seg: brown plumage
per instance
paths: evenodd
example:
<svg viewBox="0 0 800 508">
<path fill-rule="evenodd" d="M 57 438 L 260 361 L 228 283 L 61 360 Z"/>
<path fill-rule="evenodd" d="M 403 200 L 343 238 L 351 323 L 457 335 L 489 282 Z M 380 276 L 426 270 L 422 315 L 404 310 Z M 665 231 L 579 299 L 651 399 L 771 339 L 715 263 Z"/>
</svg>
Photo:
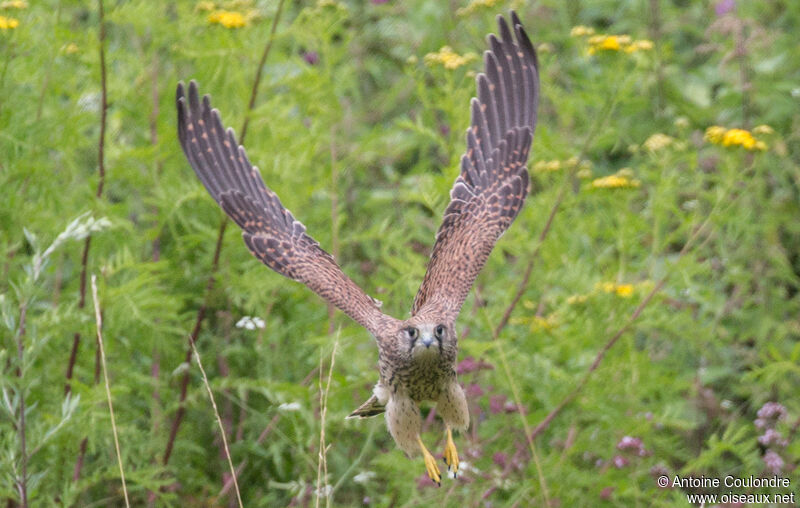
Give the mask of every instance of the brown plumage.
<svg viewBox="0 0 800 508">
<path fill-rule="evenodd" d="M 448 429 L 444 457 L 449 468 L 457 472 L 458 458 L 450 429 L 464 430 L 470 423 L 464 394 L 456 379 L 457 339 L 454 323 L 469 291 L 497 241 L 517 216 L 528 193 L 529 177 L 526 166 L 537 117 L 539 90 L 537 55 L 515 12 L 511 12 L 511 28 L 502 16 L 498 16 L 500 38 L 490 34 L 488 41 L 491 49 L 484 54 L 485 72 L 477 76 L 478 97 L 471 101 L 471 124 L 467 132 L 467 149 L 461 160 L 461 171 L 451 191 L 451 201 L 445 211 L 426 274 L 415 299 L 410 319 L 398 320 L 380 312 L 380 302 L 366 295 L 340 268 L 281 203 L 277 195 L 265 185 L 257 168 L 252 166 L 231 129 L 225 130 L 217 110 L 212 109 L 207 95 L 200 100 L 196 84 L 192 80 L 187 95 L 182 84 L 177 85 L 178 137 L 191 166 L 216 202 L 242 228 L 245 244 L 256 257 L 280 274 L 304 284 L 373 333 L 378 343 L 380 379 L 371 398 L 349 416 L 368 417 L 385 412 L 388 427 L 398 446 L 409 455 L 421 450 L 428 474 L 435 481 L 441 481 L 437 464 L 420 439 L 420 401 L 433 400 Z"/>
</svg>

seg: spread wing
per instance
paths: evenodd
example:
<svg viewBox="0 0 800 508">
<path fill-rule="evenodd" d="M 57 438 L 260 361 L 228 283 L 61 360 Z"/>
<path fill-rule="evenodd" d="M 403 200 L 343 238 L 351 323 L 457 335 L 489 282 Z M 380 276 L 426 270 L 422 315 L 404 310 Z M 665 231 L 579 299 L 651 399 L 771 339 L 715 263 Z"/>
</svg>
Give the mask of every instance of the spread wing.
<svg viewBox="0 0 800 508">
<path fill-rule="evenodd" d="M 500 39 L 493 35 L 488 36 L 490 48 L 484 55 L 485 72 L 476 77 L 478 97 L 471 100 L 471 125 L 466 134 L 467 149 L 461 160 L 461 171 L 450 193 L 451 200 L 445 211 L 424 279 L 413 304 L 412 314 L 435 312 L 448 321 L 454 321 L 475 279 L 485 263 L 496 242 L 518 215 L 528 191 L 529 177 L 526 165 L 537 118 L 539 91 L 538 61 L 535 51 L 516 14 L 511 11 L 512 30 L 502 16 L 498 16 Z"/>
<path fill-rule="evenodd" d="M 224 130 L 218 110 L 211 108 L 208 94 L 200 100 L 196 84 L 193 80 L 189 85 L 187 98 L 182 82 L 177 89 L 178 135 L 184 152 L 195 172 L 213 198 L 242 230 L 245 243 L 251 252 L 271 269 L 289 278 L 302 283 L 336 306 L 377 336 L 382 322 L 389 317 L 379 311 L 380 302 L 368 296 L 349 278 L 344 274 L 331 255 L 322 249 L 316 241 L 305 232 L 306 228 L 281 203 L 277 195 L 265 185 L 257 168 L 250 163 L 243 147 L 238 144 L 232 129 Z"/>
</svg>

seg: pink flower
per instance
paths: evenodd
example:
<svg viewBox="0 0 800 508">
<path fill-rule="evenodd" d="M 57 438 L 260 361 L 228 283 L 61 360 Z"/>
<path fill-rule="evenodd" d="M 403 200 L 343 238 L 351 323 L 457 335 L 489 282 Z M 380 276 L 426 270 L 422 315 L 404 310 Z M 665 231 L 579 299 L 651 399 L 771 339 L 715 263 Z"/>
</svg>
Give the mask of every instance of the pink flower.
<svg viewBox="0 0 800 508">
<path fill-rule="evenodd" d="M 483 395 L 485 393 L 482 389 L 478 384 L 472 383 L 466 387 L 465 393 L 468 398 L 477 398 Z"/>
<path fill-rule="evenodd" d="M 787 412 L 785 406 L 779 403 L 775 402 L 766 402 L 759 410 L 757 414 L 759 419 L 768 421 L 771 420 L 779 420 L 786 417 Z"/>
<path fill-rule="evenodd" d="M 629 436 L 624 436 L 618 443 L 616 447 L 620 450 L 625 451 L 630 451 L 634 453 L 639 456 L 643 456 L 647 455 L 647 451 L 645 448 L 641 439 Z"/>
<path fill-rule="evenodd" d="M 613 464 L 616 468 L 621 469 L 628 465 L 629 463 L 628 459 L 620 455 L 616 455 L 612 460 Z"/>
<path fill-rule="evenodd" d="M 715 6 L 715 14 L 720 17 L 736 9 L 736 4 L 735 0 L 722 0 L 717 2 Z"/>
<path fill-rule="evenodd" d="M 457 365 L 456 370 L 457 374 L 461 374 L 473 372 L 480 370 L 490 370 L 495 368 L 490 364 L 481 360 L 477 361 L 472 357 L 468 356 Z"/>
<path fill-rule="evenodd" d="M 313 66 L 319 63 L 319 56 L 317 52 L 315 51 L 306 51 L 308 52 L 304 52 L 302 56 L 306 63 Z"/>
<path fill-rule="evenodd" d="M 780 455 L 772 450 L 768 450 L 763 456 L 763 460 L 767 469 L 773 474 L 777 474 L 781 473 L 784 467 L 784 462 Z"/>
<path fill-rule="evenodd" d="M 504 408 L 507 398 L 505 395 L 491 395 L 489 401 L 489 409 L 492 414 L 497 414 L 503 412 Z"/>
<path fill-rule="evenodd" d="M 761 445 L 766 446 L 775 445 L 780 447 L 784 447 L 788 446 L 788 440 L 784 439 L 780 432 L 772 428 L 768 428 L 763 435 L 758 437 L 758 441 Z"/>
</svg>

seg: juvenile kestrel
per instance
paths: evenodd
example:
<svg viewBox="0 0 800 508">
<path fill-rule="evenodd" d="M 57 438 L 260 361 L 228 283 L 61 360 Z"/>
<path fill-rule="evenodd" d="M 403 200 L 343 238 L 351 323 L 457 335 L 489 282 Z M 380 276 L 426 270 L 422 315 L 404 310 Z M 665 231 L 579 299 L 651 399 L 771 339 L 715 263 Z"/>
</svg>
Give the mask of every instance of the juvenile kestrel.
<svg viewBox="0 0 800 508">
<path fill-rule="evenodd" d="M 372 298 L 344 274 L 331 255 L 324 251 L 264 183 L 258 169 L 250 163 L 243 147 L 238 144 L 233 130 L 224 128 L 218 110 L 212 109 L 208 95 L 201 100 L 194 80 L 189 84 L 187 97 L 182 83 L 177 88 L 178 131 L 182 148 L 193 169 L 213 198 L 243 231 L 244 242 L 255 256 L 276 272 L 304 284 L 366 328 L 378 341 L 380 378 L 371 397 L 349 417 L 367 417 L 385 413 L 388 428 L 397 445 L 409 456 L 420 450 L 430 479 L 440 484 L 441 474 L 436 461 L 420 439 L 421 418 L 418 403 L 432 400 L 446 427 L 444 462 L 456 474 L 460 463 L 451 432 L 468 428 L 469 416 L 465 395 L 456 378 L 457 339 L 455 321 L 472 285 L 496 242 L 517 216 L 528 193 L 529 177 L 526 165 L 536 123 L 539 90 L 537 54 L 515 12 L 510 12 L 511 28 L 503 17 L 498 15 L 499 37 L 488 35 L 489 50 L 484 53 L 484 72 L 476 77 L 478 96 L 471 100 L 471 123 L 466 134 L 467 149 L 461 160 L 461 171 L 451 191 L 451 199 L 438 232 L 426 274 L 413 303 L 410 319 L 399 320 L 380 312 L 380 302 Z"/>
</svg>

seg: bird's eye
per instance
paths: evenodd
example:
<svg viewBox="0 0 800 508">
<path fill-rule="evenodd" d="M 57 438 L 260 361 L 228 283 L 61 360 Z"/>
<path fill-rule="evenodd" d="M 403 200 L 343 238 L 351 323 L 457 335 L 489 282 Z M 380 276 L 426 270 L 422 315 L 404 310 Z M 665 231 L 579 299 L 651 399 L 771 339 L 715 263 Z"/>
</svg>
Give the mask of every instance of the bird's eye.
<svg viewBox="0 0 800 508">
<path fill-rule="evenodd" d="M 435 329 L 435 334 L 436 338 L 441 339 L 444 337 L 445 331 L 445 327 L 442 325 L 438 325 Z"/>
<path fill-rule="evenodd" d="M 416 339 L 418 335 L 418 331 L 417 329 L 413 327 L 409 327 L 407 330 L 408 336 L 412 339 Z"/>
</svg>

